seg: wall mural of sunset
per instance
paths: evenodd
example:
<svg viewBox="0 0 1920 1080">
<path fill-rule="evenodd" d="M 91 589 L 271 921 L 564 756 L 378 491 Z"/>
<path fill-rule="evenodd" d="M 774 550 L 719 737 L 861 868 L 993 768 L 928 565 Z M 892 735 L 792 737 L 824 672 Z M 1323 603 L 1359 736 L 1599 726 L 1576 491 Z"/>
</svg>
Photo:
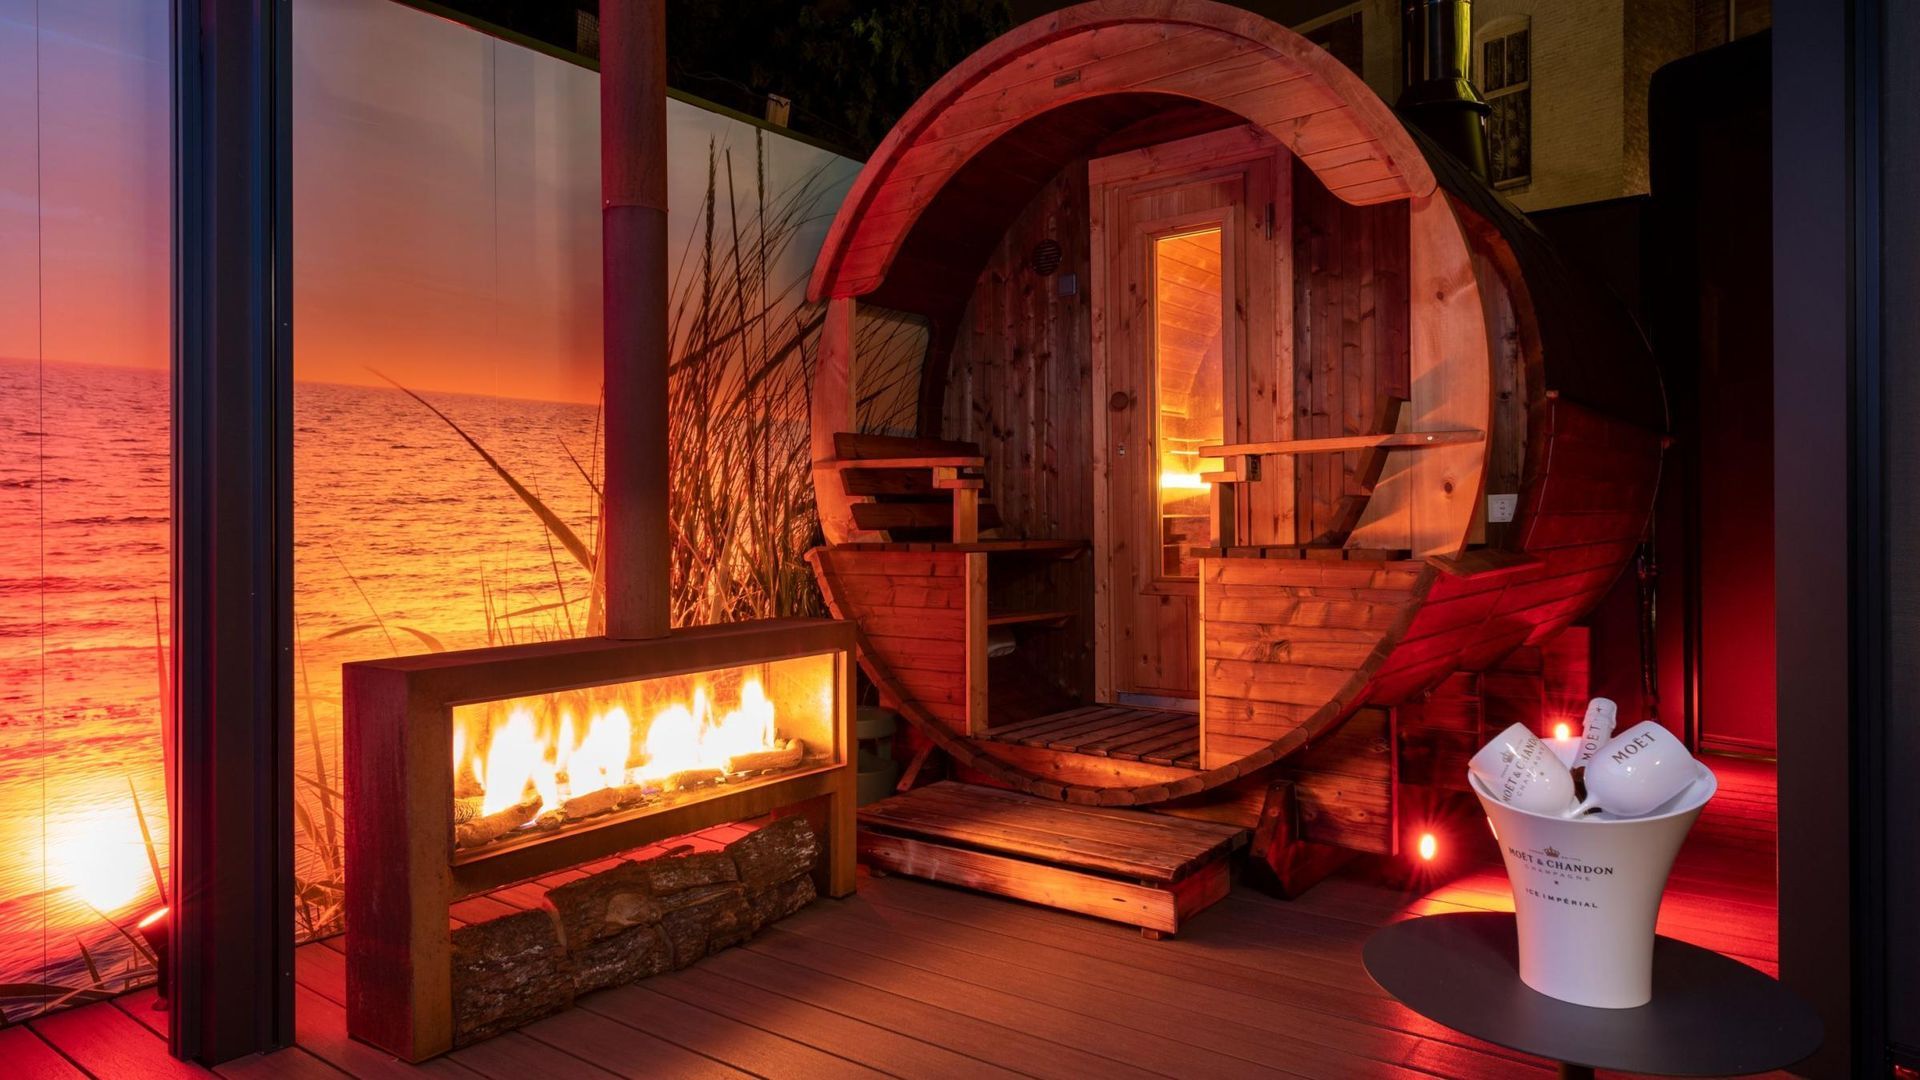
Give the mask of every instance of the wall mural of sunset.
<svg viewBox="0 0 1920 1080">
<path fill-rule="evenodd" d="M 386 0 L 296 0 L 294 5 L 296 930 L 303 939 L 338 931 L 344 894 L 339 665 L 355 659 L 597 633 L 601 417 L 597 79 L 591 71 Z M 160 905 L 167 858 L 162 746 L 168 538 L 166 7 L 127 0 L 60 6 L 58 18 L 27 0 L 0 1 L 0 431 L 0 759 L 0 1006 L 9 1020 L 151 979 L 133 923 Z M 679 625 L 821 610 L 801 553 L 818 538 L 807 465 L 807 397 L 820 312 L 802 297 L 813 256 L 858 163 L 731 117 L 678 101 L 669 102 L 672 295 L 673 615 Z M 925 327 L 876 313 L 860 326 L 865 427 L 911 428 Z M 86 50 L 93 77 L 51 59 L 53 49 Z"/>
<path fill-rule="evenodd" d="M 94 0 L 66 5 L 0 0 L 0 1013 L 11 1020 L 52 1005 L 90 1000 L 152 979 L 152 962 L 135 924 L 162 904 L 168 851 L 162 742 L 169 562 L 169 184 L 167 7 L 138 0 Z"/>
</svg>

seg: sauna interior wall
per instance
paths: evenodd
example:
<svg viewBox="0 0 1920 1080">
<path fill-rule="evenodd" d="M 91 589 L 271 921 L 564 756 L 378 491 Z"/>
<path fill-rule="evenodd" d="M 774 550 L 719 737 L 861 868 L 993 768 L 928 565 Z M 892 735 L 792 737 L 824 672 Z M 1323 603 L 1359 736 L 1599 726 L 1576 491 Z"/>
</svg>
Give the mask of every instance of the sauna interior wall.
<svg viewBox="0 0 1920 1080">
<path fill-rule="evenodd" d="M 1084 156 L 1065 166 L 1027 205 L 986 260 L 956 327 L 948 369 L 941 431 L 923 433 L 978 442 L 987 461 L 988 494 L 1002 512 L 1004 537 L 1085 539 L 1092 535 L 1091 355 L 1088 172 Z M 1036 564 L 1024 570 L 994 562 L 989 582 L 996 608 L 1072 610 L 1076 617 L 1065 632 L 1023 634 L 1015 655 L 1023 669 L 1045 674 L 1057 689 L 1090 701 L 1093 675 L 1092 563 L 1085 557 L 1065 562 Z M 1043 275 L 1034 265 L 1034 249 L 1048 239 L 1060 245 L 1058 268 Z"/>
<path fill-rule="evenodd" d="M 1307 167 L 1295 161 L 1293 174 L 1292 243 L 1294 350 L 1293 438 L 1316 438 L 1369 433 L 1376 422 L 1382 396 L 1408 397 L 1410 381 L 1408 256 L 1408 206 L 1402 201 L 1357 208 L 1335 198 Z M 1360 453 L 1298 457 L 1295 502 L 1300 542 L 1312 541 L 1331 524 L 1343 495 L 1360 493 L 1354 478 Z M 1288 543 L 1295 538 L 1255 536 L 1255 542 Z"/>
</svg>

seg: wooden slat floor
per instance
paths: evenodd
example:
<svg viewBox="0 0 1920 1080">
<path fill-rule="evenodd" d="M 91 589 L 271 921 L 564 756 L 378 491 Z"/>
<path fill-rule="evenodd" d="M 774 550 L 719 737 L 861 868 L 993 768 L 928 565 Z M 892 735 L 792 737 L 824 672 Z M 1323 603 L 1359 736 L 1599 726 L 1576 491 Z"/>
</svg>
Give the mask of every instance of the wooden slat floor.
<svg viewBox="0 0 1920 1080">
<path fill-rule="evenodd" d="M 1090 705 L 987 730 L 984 738 L 993 741 L 1197 769 L 1199 724 L 1196 713 L 1163 709 L 1113 705 Z"/>
<path fill-rule="evenodd" d="M 1191 921 L 1175 941 L 1146 941 L 1131 928 L 899 878 L 863 878 L 856 898 L 817 903 L 747 943 L 674 974 L 588 997 L 567 1013 L 416 1068 L 350 1040 L 344 1033 L 344 956 L 338 939 L 302 947 L 297 954 L 297 1047 L 216 1069 L 224 1077 L 435 1077 L 502 1080 L 631 1077 L 1033 1076 L 1038 1077 L 1447 1077 L 1546 1080 L 1550 1065 L 1439 1028 L 1393 1002 L 1373 985 L 1360 964 L 1360 946 L 1376 927 L 1395 920 L 1437 911 L 1510 909 L 1510 896 L 1483 826 L 1470 820 L 1457 850 L 1441 851 L 1458 871 L 1395 886 L 1352 870 L 1289 903 L 1242 888 Z M 1723 787 L 1681 854 L 1662 913 L 1661 932 L 1713 947 L 1772 973 L 1777 965 L 1773 879 L 1773 779 L 1771 765 L 1714 758 Z M 150 991 L 0 1029 L 0 1057 L 11 1080 L 207 1076 L 207 1071 L 166 1058 Z"/>
</svg>

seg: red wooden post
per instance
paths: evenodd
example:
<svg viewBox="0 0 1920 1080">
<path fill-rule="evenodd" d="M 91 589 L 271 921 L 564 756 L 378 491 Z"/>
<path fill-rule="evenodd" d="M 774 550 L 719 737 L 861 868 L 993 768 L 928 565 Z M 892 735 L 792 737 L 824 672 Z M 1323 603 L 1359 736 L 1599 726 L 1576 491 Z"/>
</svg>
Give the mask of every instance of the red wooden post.
<svg viewBox="0 0 1920 1080">
<path fill-rule="evenodd" d="M 603 0 L 600 8 L 604 351 L 606 410 L 605 568 L 608 637 L 627 639 L 661 637 L 669 631 L 669 485 L 667 427 L 667 221 L 664 0 Z"/>
</svg>

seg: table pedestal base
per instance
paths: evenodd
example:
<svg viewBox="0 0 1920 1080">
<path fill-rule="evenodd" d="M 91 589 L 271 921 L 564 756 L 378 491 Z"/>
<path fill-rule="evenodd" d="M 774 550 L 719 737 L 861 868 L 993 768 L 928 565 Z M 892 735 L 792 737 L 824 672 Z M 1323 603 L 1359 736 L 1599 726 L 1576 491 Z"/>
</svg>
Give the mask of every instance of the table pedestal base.
<svg viewBox="0 0 1920 1080">
<path fill-rule="evenodd" d="M 1819 1048 L 1823 1029 L 1814 1010 L 1767 975 L 1705 949 L 1663 937 L 1655 941 L 1652 1001 L 1638 1008 L 1612 1009 L 1579 1006 L 1539 994 L 1520 981 L 1514 916 L 1494 913 L 1455 913 L 1408 919 L 1377 931 L 1364 947 L 1365 968 L 1384 990 L 1431 1021 L 1504 1047 L 1559 1062 L 1557 1075 L 1568 1080 L 1592 1080 L 1596 1068 L 1663 1075 L 1744 1075 L 1792 1065 Z"/>
</svg>

